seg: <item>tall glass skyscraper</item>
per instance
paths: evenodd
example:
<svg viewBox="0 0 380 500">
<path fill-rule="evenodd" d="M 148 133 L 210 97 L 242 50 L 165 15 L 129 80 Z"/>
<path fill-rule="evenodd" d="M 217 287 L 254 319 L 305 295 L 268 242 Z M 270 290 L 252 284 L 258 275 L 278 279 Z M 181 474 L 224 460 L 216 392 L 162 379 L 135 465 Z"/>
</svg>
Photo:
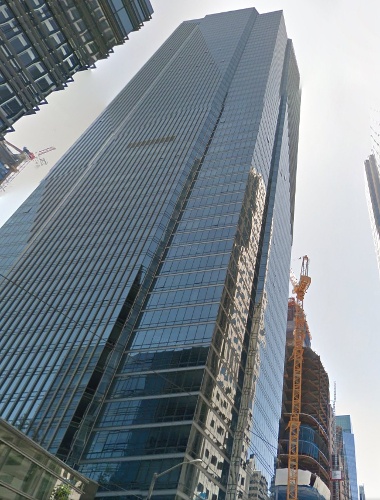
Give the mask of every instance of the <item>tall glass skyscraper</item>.
<svg viewBox="0 0 380 500">
<path fill-rule="evenodd" d="M 299 75 L 291 41 L 287 37 L 282 12 L 262 14 L 251 8 L 182 23 L 142 69 L 60 161 L 42 183 L 1 230 L 1 301 L 5 305 L 1 320 L 1 415 L 55 454 L 100 484 L 99 497 L 129 499 L 146 496 L 153 474 L 198 457 L 203 463 L 179 466 L 156 481 L 153 499 L 195 498 L 224 499 L 246 498 L 250 482 L 246 476 L 246 462 L 250 456 L 270 484 L 277 447 L 278 423 L 281 409 L 289 269 L 294 207 L 300 99 Z"/>
<path fill-rule="evenodd" d="M 347 466 L 348 472 L 349 485 L 350 493 L 350 498 L 353 500 L 359 500 L 359 496 L 357 478 L 356 461 L 355 444 L 354 435 L 352 429 L 351 423 L 351 419 L 350 415 L 342 415 L 336 417 L 336 425 L 342 428 L 342 432 L 343 444 Z"/>
<path fill-rule="evenodd" d="M 143 22 L 149 20 L 153 10 L 149 0 L 61 0 L 57 1 L 41 0 L 0 0 L 0 37 L 1 41 L 0 54 L 1 67 L 0 74 L 0 134 L 11 128 L 14 123 L 23 115 L 33 113 L 52 91 L 64 88 L 78 70 L 86 69 L 100 59 L 108 56 L 114 46 L 123 43 L 129 33 L 140 28 Z"/>
</svg>

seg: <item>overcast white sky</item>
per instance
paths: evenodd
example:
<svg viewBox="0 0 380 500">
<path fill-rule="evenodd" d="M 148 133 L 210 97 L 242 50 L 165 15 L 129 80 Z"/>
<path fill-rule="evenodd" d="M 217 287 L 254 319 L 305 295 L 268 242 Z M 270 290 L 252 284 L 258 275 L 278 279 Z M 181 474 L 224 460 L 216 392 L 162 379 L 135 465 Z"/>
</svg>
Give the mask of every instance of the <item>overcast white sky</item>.
<svg viewBox="0 0 380 500">
<path fill-rule="evenodd" d="M 356 441 L 358 481 L 365 484 L 367 499 L 380 499 L 378 479 L 380 440 L 379 430 L 380 402 L 380 285 L 364 192 L 363 162 L 371 150 L 370 127 L 371 110 L 379 109 L 380 51 L 380 0 L 256 0 L 151 0 L 155 11 L 153 18 L 140 32 L 131 34 L 130 39 L 124 46 L 118 47 L 108 60 L 98 63 L 97 69 L 79 74 L 66 90 L 53 94 L 37 114 L 22 119 L 7 139 L 19 146 L 27 146 L 32 152 L 52 145 L 58 149 L 46 156 L 50 168 L 178 25 L 183 20 L 202 17 L 211 13 L 255 6 L 260 13 L 283 9 L 289 37 L 293 39 L 302 80 L 302 97 L 294 247 L 292 265 L 295 274 L 299 275 L 300 263 L 296 258 L 309 254 L 312 284 L 305 300 L 305 308 L 313 338 L 312 342 L 330 376 L 331 389 L 337 382 L 337 414 L 351 414 Z M 49 168 L 30 165 L 0 196 L 0 226 L 46 174 Z"/>
</svg>

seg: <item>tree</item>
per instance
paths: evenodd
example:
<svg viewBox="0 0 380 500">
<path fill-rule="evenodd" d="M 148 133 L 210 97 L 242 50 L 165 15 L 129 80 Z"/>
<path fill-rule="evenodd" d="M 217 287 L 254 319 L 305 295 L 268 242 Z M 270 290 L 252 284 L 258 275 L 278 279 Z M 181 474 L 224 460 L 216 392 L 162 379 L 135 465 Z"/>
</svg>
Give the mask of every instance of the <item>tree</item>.
<svg viewBox="0 0 380 500">
<path fill-rule="evenodd" d="M 61 485 L 55 487 L 50 497 L 50 500 L 69 500 L 70 495 L 71 491 L 71 487 L 69 485 L 65 484 L 59 484 Z"/>
</svg>

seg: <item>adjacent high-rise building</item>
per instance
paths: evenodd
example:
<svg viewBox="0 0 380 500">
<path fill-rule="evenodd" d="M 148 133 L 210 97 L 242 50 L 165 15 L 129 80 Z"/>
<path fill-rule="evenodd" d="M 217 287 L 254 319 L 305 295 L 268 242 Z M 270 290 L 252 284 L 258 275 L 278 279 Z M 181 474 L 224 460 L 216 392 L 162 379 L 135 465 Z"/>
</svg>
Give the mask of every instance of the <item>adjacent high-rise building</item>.
<svg viewBox="0 0 380 500">
<path fill-rule="evenodd" d="M 247 500 L 269 500 L 268 483 L 265 477 L 261 471 L 255 470 L 255 461 L 251 456 L 246 463 L 247 479 L 246 485 L 247 495 Z"/>
<path fill-rule="evenodd" d="M 365 492 L 364 487 L 364 485 L 360 485 L 359 488 L 359 496 L 360 500 L 366 500 Z"/>
<path fill-rule="evenodd" d="M 54 454 L 100 484 L 98 498 L 146 496 L 154 474 L 179 466 L 157 479 L 152 496 L 158 499 L 191 498 L 226 499 L 247 498 L 255 476 L 263 489 L 272 479 L 281 407 L 289 269 L 295 196 L 300 98 L 299 75 L 292 43 L 287 36 L 282 12 L 262 14 L 251 8 L 184 22 L 82 136 L 0 231 L 1 301 L 1 415 Z M 247 462 L 252 455 L 257 473 L 247 476 Z M 181 464 L 199 458 L 201 463 Z"/>
<path fill-rule="evenodd" d="M 376 157 L 373 153 L 365 162 L 366 184 L 366 195 L 371 225 L 379 271 L 380 273 L 380 178 L 379 167 L 377 163 Z"/>
<path fill-rule="evenodd" d="M 332 500 L 342 500 L 351 499 L 350 485 L 349 478 L 347 458 L 343 438 L 343 430 L 339 425 L 335 425 L 335 448 L 336 454 L 333 455 L 334 469 L 334 474 L 337 474 L 338 480 L 333 480 Z"/>
<path fill-rule="evenodd" d="M 121 44 L 126 40 L 129 33 L 140 28 L 143 22 L 149 20 L 153 11 L 150 0 L 3 0 L 0 3 L 0 35 L 1 39 L 0 58 L 1 63 L 0 78 L 0 135 L 11 129 L 13 124 L 23 115 L 34 113 L 52 91 L 62 89 L 71 81 L 74 73 L 92 66 L 97 60 L 107 57 L 115 45 Z"/>
<path fill-rule="evenodd" d="M 298 445 L 298 500 L 330 500 L 331 483 L 332 411 L 330 403 L 329 379 L 320 358 L 311 348 L 310 333 L 306 322 L 306 332 L 303 353 L 302 373 L 301 410 L 299 417 L 300 423 Z M 274 500 L 286 500 L 287 494 L 289 451 L 289 422 L 292 412 L 294 369 L 293 349 L 294 345 L 293 331 L 295 326 L 296 302 L 291 298 L 288 303 L 287 344 L 285 356 L 285 363 L 283 405 L 280 423 L 277 467 L 274 488 Z"/>
<path fill-rule="evenodd" d="M 349 485 L 350 495 L 351 500 L 359 500 L 359 496 L 357 478 L 356 464 L 355 443 L 354 435 L 352 430 L 351 419 L 350 415 L 342 415 L 336 417 L 336 425 L 342 429 L 342 436 L 343 444 L 347 467 Z"/>
</svg>

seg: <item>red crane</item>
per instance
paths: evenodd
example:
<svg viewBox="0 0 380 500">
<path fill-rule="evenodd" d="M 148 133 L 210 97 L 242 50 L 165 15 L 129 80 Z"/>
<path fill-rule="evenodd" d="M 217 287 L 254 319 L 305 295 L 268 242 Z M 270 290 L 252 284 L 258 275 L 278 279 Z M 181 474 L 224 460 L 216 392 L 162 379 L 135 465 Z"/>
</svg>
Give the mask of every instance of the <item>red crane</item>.
<svg viewBox="0 0 380 500">
<path fill-rule="evenodd" d="M 31 162 L 35 162 L 36 166 L 40 166 L 47 163 L 46 159 L 40 157 L 56 149 L 55 147 L 50 147 L 34 153 L 25 147 L 22 150 L 5 139 L 3 137 L 0 141 L 0 187 L 3 191 L 11 181 Z M 15 153 L 11 150 L 17 151 Z"/>
</svg>

